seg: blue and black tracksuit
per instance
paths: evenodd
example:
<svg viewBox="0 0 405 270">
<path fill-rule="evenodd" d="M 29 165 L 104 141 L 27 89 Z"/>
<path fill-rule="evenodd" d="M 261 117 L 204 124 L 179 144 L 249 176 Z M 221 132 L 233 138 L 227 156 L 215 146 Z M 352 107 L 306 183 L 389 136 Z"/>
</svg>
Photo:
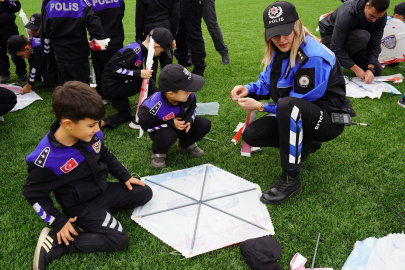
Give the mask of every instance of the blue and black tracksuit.
<svg viewBox="0 0 405 270">
<path fill-rule="evenodd" d="M 87 36 L 87 30 L 91 37 L 97 39 L 101 40 L 105 38 L 104 32 L 100 18 L 95 15 L 91 4 L 86 0 L 45 0 L 42 5 L 41 16 L 41 35 L 44 51 L 44 53 L 49 53 L 52 45 L 55 51 L 55 56 L 59 70 L 59 80 L 61 85 L 67 81 L 75 80 L 90 84 L 90 70 L 88 58 L 90 51 Z"/>
<path fill-rule="evenodd" d="M 211 122 L 207 119 L 202 117 L 196 116 L 197 112 L 196 98 L 192 92 L 186 102 L 181 102 L 177 105 L 172 105 L 167 99 L 164 93 L 160 92 L 156 92 L 146 100 L 143 103 L 138 110 L 139 123 L 142 129 L 149 135 L 153 142 L 152 147 L 152 152 L 155 154 L 166 154 L 172 145 L 179 139 L 182 148 L 186 148 L 196 142 L 201 140 L 210 130 L 211 126 Z M 191 128 L 187 133 L 183 130 L 175 129 L 174 118 L 179 117 L 183 120 L 191 124 Z"/>
<path fill-rule="evenodd" d="M 302 43 L 297 55 L 295 66 L 290 68 L 290 52 L 277 51 L 270 64 L 260 75 L 257 82 L 246 85 L 250 97 L 259 100 L 272 98 L 273 102 L 265 103 L 265 112 L 276 114 L 276 117 L 263 117 L 248 125 L 243 134 L 243 138 L 250 146 L 267 146 L 280 148 L 281 164 L 282 168 L 286 170 L 294 169 L 299 171 L 301 160 L 301 150 L 313 141 L 322 142 L 328 141 L 333 139 L 343 132 L 344 126 L 331 123 L 330 113 L 335 112 L 347 113 L 354 117 L 355 114 L 350 102 L 345 96 L 345 83 L 341 67 L 332 52 L 322 44 L 306 35 L 306 43 Z"/>
<path fill-rule="evenodd" d="M 99 17 L 105 33 L 105 38 L 110 38 L 107 50 L 99 51 L 91 50 L 92 63 L 97 83 L 96 89 L 100 96 L 103 96 L 101 79 L 104 68 L 115 53 L 123 47 L 124 37 L 124 30 L 122 20 L 124 16 L 125 4 L 123 0 L 113 0 L 109 1 L 101 0 L 93 0 L 89 2 L 92 4 L 95 15 Z M 91 35 L 89 39 L 93 39 Z"/>
<path fill-rule="evenodd" d="M 131 191 L 123 184 L 130 179 L 131 175 L 127 170 L 105 146 L 102 131 L 97 132 L 89 142 L 78 140 L 73 146 L 66 146 L 57 141 L 54 135 L 60 126 L 59 121 L 55 121 L 52 125 L 49 132 L 41 141 L 32 153 L 26 157 L 28 168 L 28 176 L 23 187 L 23 194 L 38 216 L 58 233 L 70 218 L 77 216 L 76 225 L 86 231 L 76 236 L 71 236 L 75 239 L 67 246 L 63 243 L 52 250 L 54 259 L 65 253 L 78 252 L 111 252 L 120 250 L 126 247 L 128 243 L 128 236 L 119 221 L 113 216 L 118 209 L 132 209 L 138 206 L 143 205 L 151 199 L 152 193 L 151 188 L 134 185 Z M 56 208 L 50 195 L 52 192 L 62 208 L 63 214 Z M 109 173 L 117 178 L 120 182 L 106 182 Z"/>
<path fill-rule="evenodd" d="M 39 38 L 33 37 L 32 40 L 31 48 L 30 53 L 30 58 L 28 59 L 30 66 L 30 71 L 29 75 L 28 84 L 32 86 L 38 81 L 42 81 L 41 76 L 45 78 L 46 76 L 47 78 L 47 55 L 43 54 L 43 51 L 41 45 L 41 39 Z"/>
<path fill-rule="evenodd" d="M 7 42 L 10 37 L 14 35 L 19 35 L 18 28 L 15 22 L 16 17 L 15 13 L 21 10 L 21 2 L 19 1 L 4 0 L 3 2 L 0 2 L 0 76 L 10 76 L 10 65 L 9 58 L 7 54 Z M 27 75 L 26 64 L 25 60 L 19 57 L 13 57 L 12 60 L 16 67 L 16 73 L 18 76 Z"/>
</svg>

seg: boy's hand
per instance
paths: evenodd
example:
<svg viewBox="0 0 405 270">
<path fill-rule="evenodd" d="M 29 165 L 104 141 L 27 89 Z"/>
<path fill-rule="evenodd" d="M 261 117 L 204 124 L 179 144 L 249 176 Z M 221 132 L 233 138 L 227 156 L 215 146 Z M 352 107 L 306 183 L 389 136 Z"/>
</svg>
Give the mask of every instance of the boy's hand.
<svg viewBox="0 0 405 270">
<path fill-rule="evenodd" d="M 26 84 L 23 88 L 22 92 L 21 90 L 21 95 L 23 95 L 30 92 L 32 88 L 32 86 L 28 84 Z"/>
<path fill-rule="evenodd" d="M 190 122 L 186 122 L 185 126 L 186 124 L 185 132 L 188 133 L 188 131 L 189 131 L 191 127 L 191 123 Z"/>
<path fill-rule="evenodd" d="M 239 95 L 239 97 L 244 97 L 248 95 L 248 89 L 245 87 L 241 85 L 236 85 L 238 86 L 235 86 L 231 92 L 231 96 L 233 97 L 237 95 Z"/>
<path fill-rule="evenodd" d="M 69 245 L 69 241 L 74 241 L 73 237 L 69 234 L 71 233 L 76 236 L 79 235 L 73 227 L 71 223 L 75 222 L 77 218 L 77 216 L 73 218 L 70 218 L 69 220 L 64 226 L 57 234 L 57 239 L 59 244 L 61 244 L 62 240 L 61 242 L 62 239 L 65 244 L 65 245 Z"/>
<path fill-rule="evenodd" d="M 145 183 L 136 178 L 132 177 L 126 182 L 125 183 L 125 184 L 129 190 L 132 190 L 132 184 L 140 185 L 141 186 L 145 186 Z"/>
<path fill-rule="evenodd" d="M 184 130 L 186 127 L 186 122 L 181 119 L 180 117 L 177 117 L 173 119 L 174 123 L 176 129 L 180 130 Z"/>
<path fill-rule="evenodd" d="M 152 76 L 153 70 L 147 70 L 143 69 L 142 71 L 141 69 L 141 78 L 146 79 L 150 79 Z"/>
</svg>

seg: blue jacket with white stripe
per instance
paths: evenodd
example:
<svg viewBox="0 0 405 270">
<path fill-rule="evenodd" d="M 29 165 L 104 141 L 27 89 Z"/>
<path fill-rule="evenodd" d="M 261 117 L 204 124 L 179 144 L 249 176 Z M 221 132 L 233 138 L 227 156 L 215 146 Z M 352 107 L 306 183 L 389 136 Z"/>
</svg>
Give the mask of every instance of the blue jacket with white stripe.
<svg viewBox="0 0 405 270">
<path fill-rule="evenodd" d="M 309 36 L 306 36 L 306 43 L 302 43 L 297 55 L 295 66 L 290 69 L 290 62 L 289 51 L 282 59 L 276 54 L 284 54 L 281 51 L 275 52 L 271 62 L 263 72 L 259 75 L 259 79 L 254 83 L 250 83 L 244 86 L 249 90 L 249 96 L 256 99 L 268 99 L 271 97 L 274 102 L 278 102 L 279 99 L 288 96 L 304 99 L 326 109 L 329 113 L 334 112 L 341 112 L 348 113 L 353 116 L 356 115 L 349 100 L 346 99 L 346 94 L 345 83 L 342 70 L 332 51 L 331 51 L 321 43 Z M 265 103 L 265 112 L 276 113 L 277 104 Z M 273 69 L 280 69 L 281 65 L 281 76 L 272 76 Z M 276 79 L 278 78 L 277 82 L 272 82 L 272 78 Z"/>
<path fill-rule="evenodd" d="M 193 124 L 196 116 L 197 110 L 195 94 L 191 93 L 186 102 L 180 102 L 179 105 L 172 105 L 167 99 L 164 93 L 160 92 L 156 92 L 151 96 L 143 102 L 138 111 L 139 123 L 143 130 L 149 133 L 153 132 L 159 129 L 171 127 L 171 128 L 175 128 L 174 121 L 174 117 L 179 117 L 183 120 L 192 124 Z"/>
<path fill-rule="evenodd" d="M 85 142 L 80 140 L 72 146 L 68 147 L 58 142 L 55 138 L 54 134 L 58 129 L 60 125 L 59 121 L 55 121 L 52 125 L 49 132 L 41 141 L 32 153 L 27 156 L 26 160 L 28 167 L 28 175 L 26 183 L 23 187 L 23 194 L 29 203 L 40 217 L 58 232 L 68 222 L 69 218 L 74 216 L 81 212 L 90 201 L 101 196 L 106 192 L 107 184 L 106 180 L 109 173 L 123 183 L 130 179 L 131 175 L 124 166 L 117 159 L 104 145 L 102 132 L 100 131 L 95 134 L 90 142 Z M 54 205 L 50 195 L 53 191 L 56 200 L 62 207 L 64 214 L 60 213 Z"/>
</svg>

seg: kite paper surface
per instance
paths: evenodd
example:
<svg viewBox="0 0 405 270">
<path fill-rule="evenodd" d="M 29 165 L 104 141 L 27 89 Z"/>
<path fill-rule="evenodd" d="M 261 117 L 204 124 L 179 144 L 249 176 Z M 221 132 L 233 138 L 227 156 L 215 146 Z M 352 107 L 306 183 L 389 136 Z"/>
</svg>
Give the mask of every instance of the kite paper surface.
<svg viewBox="0 0 405 270">
<path fill-rule="evenodd" d="M 184 256 L 188 258 L 253 238 L 274 234 L 274 229 L 267 208 L 259 200 L 261 193 L 259 186 L 210 164 L 200 166 L 143 178 L 141 179 L 153 189 L 153 197 L 148 203 L 141 207 L 135 208 L 131 218 L 144 228 L 167 244 L 177 250 Z M 262 227 L 260 228 L 207 206 L 208 204 Z M 197 204 L 143 217 L 143 215 L 170 208 L 195 203 Z M 147 181 L 146 178 L 196 199 L 194 200 Z M 242 193 L 208 201 L 211 198 L 246 190 L 253 189 L 253 190 Z M 198 217 L 198 221 L 193 249 L 192 247 L 197 218 Z M 202 199 L 207 205 L 198 203 L 202 193 Z M 198 209 L 201 204 L 199 216 Z M 206 180 L 204 185 L 204 176 Z"/>
<path fill-rule="evenodd" d="M 14 85 L 11 84 L 7 85 L 0 84 L 0 88 L 1 87 L 8 89 L 12 91 L 16 94 L 17 98 L 17 103 L 13 109 L 9 112 L 13 112 L 19 110 L 20 110 L 28 106 L 34 102 L 38 100 L 43 100 L 41 97 L 32 90 L 30 92 L 23 95 L 20 94 L 23 89 L 22 87 Z"/>
</svg>

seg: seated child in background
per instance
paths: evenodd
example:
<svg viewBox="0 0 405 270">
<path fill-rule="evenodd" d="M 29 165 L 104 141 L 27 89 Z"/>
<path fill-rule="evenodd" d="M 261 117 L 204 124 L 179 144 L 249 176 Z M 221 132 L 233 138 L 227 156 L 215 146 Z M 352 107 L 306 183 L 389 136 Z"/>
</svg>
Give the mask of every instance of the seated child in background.
<svg viewBox="0 0 405 270">
<path fill-rule="evenodd" d="M 41 39 L 34 37 L 30 40 L 29 40 L 22 35 L 13 35 L 7 42 L 8 49 L 12 57 L 20 57 L 23 59 L 28 59 L 30 66 L 30 73 L 29 77 L 28 82 L 23 88 L 21 94 L 23 95 L 30 92 L 36 81 L 42 81 L 41 76 L 46 76 L 47 68 L 47 55 L 42 54 Z"/>
<path fill-rule="evenodd" d="M 23 26 L 25 28 L 30 30 L 33 37 L 40 38 L 40 31 L 39 31 L 41 23 L 41 14 L 39 13 L 34 13 L 30 18 L 29 22 Z"/>
<path fill-rule="evenodd" d="M 15 96 L 14 92 L 8 89 L 1 87 L 0 88 L 0 121 L 4 121 L 3 115 L 4 115 L 7 113 L 16 105 L 17 101 L 16 94 Z"/>
<path fill-rule="evenodd" d="M 162 69 L 158 79 L 161 92 L 157 92 L 144 101 L 140 107 L 138 113 L 140 126 L 148 133 L 153 142 L 152 147 L 152 156 L 151 165 L 156 168 L 162 168 L 166 167 L 165 158 L 170 147 L 179 139 L 178 149 L 186 151 L 195 157 L 199 157 L 204 154 L 203 150 L 198 147 L 196 142 L 201 140 L 211 129 L 211 122 L 207 119 L 202 117 L 196 116 L 197 111 L 196 107 L 196 99 L 193 93 L 199 91 L 203 86 L 205 82 L 204 77 L 191 73 L 181 65 L 177 64 L 171 64 L 166 66 Z"/>
<path fill-rule="evenodd" d="M 138 41 L 130 44 L 116 52 L 112 58 L 108 62 L 104 69 L 101 80 L 102 82 L 102 88 L 103 98 L 108 99 L 112 105 L 119 113 L 105 118 L 101 123 L 101 127 L 108 125 L 115 128 L 121 124 L 132 120 L 129 126 L 134 129 L 139 129 L 139 125 L 135 121 L 135 117 L 132 116 L 131 109 L 128 97 L 140 93 L 143 79 L 150 79 L 152 75 L 153 70 L 147 70 L 143 69 L 143 61 L 147 58 L 150 36 L 154 39 L 154 56 L 156 57 L 165 52 L 171 59 L 172 55 L 172 47 L 173 38 L 170 32 L 164 28 L 154 28 L 144 42 Z M 149 86 L 148 95 L 155 93 L 155 81 L 149 80 Z"/>
<path fill-rule="evenodd" d="M 120 209 L 131 209 L 145 204 L 152 198 L 152 190 L 138 179 L 132 177 L 128 171 L 104 145 L 103 135 L 99 128 L 98 123 L 105 113 L 105 106 L 100 96 L 88 85 L 77 81 L 72 81 L 56 88 L 53 95 L 52 104 L 57 120 L 51 125 L 50 130 L 33 152 L 25 158 L 28 165 L 28 176 L 23 189 L 23 194 L 40 218 L 53 227 L 53 231 L 46 227 L 42 229 L 36 248 L 34 256 L 34 269 L 44 269 L 46 265 L 63 254 L 75 252 L 115 252 L 123 249 L 129 244 L 129 239 L 121 224 L 112 216 Z M 55 207 L 50 196 L 51 191 L 62 208 L 63 214 Z M 106 182 L 109 172 L 120 182 Z M 72 222 L 86 232 L 78 234 L 73 227 Z"/>
</svg>

